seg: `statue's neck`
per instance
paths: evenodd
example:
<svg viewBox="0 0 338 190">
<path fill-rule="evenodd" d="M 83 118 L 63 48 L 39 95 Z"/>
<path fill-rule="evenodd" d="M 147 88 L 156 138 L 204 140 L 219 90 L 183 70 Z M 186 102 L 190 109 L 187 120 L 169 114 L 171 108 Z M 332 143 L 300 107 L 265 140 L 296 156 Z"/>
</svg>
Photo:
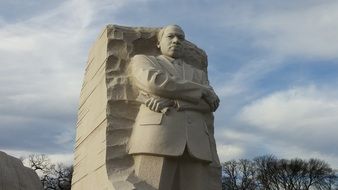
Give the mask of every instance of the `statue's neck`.
<svg viewBox="0 0 338 190">
<path fill-rule="evenodd" d="M 160 55 L 162 56 L 166 59 L 171 62 L 175 61 L 176 59 L 172 57 L 164 55 Z"/>
</svg>

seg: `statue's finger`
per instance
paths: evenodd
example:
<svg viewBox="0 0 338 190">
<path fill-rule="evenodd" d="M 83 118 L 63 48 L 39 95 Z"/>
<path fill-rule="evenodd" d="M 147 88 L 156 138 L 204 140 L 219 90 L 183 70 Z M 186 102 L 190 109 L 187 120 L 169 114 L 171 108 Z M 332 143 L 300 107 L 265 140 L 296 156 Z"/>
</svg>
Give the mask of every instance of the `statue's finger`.
<svg viewBox="0 0 338 190">
<path fill-rule="evenodd" d="M 152 105 L 152 110 L 155 111 L 156 111 L 157 103 L 154 101 Z"/>
<path fill-rule="evenodd" d="M 147 99 L 149 100 L 146 100 L 145 105 L 148 107 L 151 101 L 151 99 Z"/>
<path fill-rule="evenodd" d="M 159 103 L 157 103 L 155 109 L 156 112 L 159 112 L 160 110 L 161 104 Z"/>
<path fill-rule="evenodd" d="M 153 98 L 152 97 L 150 106 L 153 107 L 154 105 L 155 103 L 156 105 L 156 100 L 157 99 Z"/>
</svg>

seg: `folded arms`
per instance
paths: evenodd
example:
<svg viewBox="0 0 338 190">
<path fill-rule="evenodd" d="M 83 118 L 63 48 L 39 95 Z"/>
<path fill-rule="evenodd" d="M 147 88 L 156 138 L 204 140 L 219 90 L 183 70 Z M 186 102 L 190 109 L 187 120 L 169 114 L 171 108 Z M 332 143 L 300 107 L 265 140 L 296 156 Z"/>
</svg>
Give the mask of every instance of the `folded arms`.
<svg viewBox="0 0 338 190">
<path fill-rule="evenodd" d="M 164 70 L 154 57 L 150 57 L 143 55 L 135 55 L 131 61 L 131 76 L 133 76 L 134 83 L 139 89 L 147 94 L 149 98 L 145 101 L 145 105 L 154 111 L 159 111 L 166 107 L 175 107 L 179 109 L 192 109 L 202 111 L 215 111 L 219 104 L 219 100 L 212 88 L 208 85 L 204 85 L 191 81 L 182 79 L 176 76 L 175 76 Z"/>
</svg>

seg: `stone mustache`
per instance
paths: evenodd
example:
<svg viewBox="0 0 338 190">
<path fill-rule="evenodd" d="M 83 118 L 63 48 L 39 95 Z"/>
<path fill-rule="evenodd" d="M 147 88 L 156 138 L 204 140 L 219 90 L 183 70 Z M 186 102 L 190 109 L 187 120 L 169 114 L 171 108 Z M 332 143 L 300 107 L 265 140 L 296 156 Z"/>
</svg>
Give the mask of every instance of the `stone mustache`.
<svg viewBox="0 0 338 190">
<path fill-rule="evenodd" d="M 78 115 L 74 170 L 72 185 L 72 190 L 88 190 L 92 189 L 123 190 L 135 189 L 140 190 L 221 190 L 221 171 L 214 138 L 213 113 L 219 105 L 219 99 L 209 84 L 207 74 L 207 57 L 204 51 L 185 39 L 185 35 L 182 29 L 176 25 L 171 25 L 161 28 L 127 27 L 112 25 L 108 25 L 97 40 L 90 52 L 84 80 L 80 98 L 80 105 Z"/>
</svg>

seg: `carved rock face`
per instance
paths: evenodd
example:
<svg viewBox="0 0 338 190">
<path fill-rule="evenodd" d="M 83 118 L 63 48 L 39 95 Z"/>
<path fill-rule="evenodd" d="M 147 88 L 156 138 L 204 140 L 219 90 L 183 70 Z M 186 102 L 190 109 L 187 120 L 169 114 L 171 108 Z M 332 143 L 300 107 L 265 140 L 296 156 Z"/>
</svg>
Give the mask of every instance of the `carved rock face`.
<svg viewBox="0 0 338 190">
<path fill-rule="evenodd" d="M 14 157 L 10 156 L 5 153 L 0 151 L 0 189 L 3 190 L 42 190 L 43 188 L 41 183 L 36 173 L 31 169 L 24 166 L 20 160 Z"/>
</svg>

